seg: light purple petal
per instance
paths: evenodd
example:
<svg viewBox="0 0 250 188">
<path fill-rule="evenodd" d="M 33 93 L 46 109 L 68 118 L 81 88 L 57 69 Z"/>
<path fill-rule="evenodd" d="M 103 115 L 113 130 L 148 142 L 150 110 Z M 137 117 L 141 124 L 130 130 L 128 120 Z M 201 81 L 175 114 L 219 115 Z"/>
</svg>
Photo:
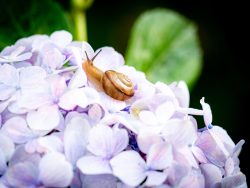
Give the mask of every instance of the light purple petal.
<svg viewBox="0 0 250 188">
<path fill-rule="evenodd" d="M 147 129 L 141 130 L 140 131 L 137 138 L 137 143 L 139 147 L 139 148 L 143 153 L 147 154 L 150 148 L 153 144 L 155 144 L 163 142 L 163 139 L 159 136 L 160 135 L 155 133 L 150 130 Z"/>
<path fill-rule="evenodd" d="M 159 122 L 163 124 L 167 122 L 173 115 L 175 112 L 175 107 L 173 103 L 173 102 L 168 101 L 158 106 L 155 112 L 157 118 Z"/>
<path fill-rule="evenodd" d="M 47 187 L 65 187 L 69 186 L 72 180 L 73 176 L 73 170 L 71 164 L 65 160 L 65 158 L 62 154 L 54 152 L 45 155 L 41 160 L 39 164 L 39 169 L 40 173 L 39 176 L 39 180 Z"/>
<path fill-rule="evenodd" d="M 77 161 L 77 166 L 81 171 L 82 173 L 91 175 L 100 174 L 111 174 L 112 172 L 112 170 L 109 163 L 109 160 L 100 157 L 90 156 L 85 156 L 81 158 Z"/>
<path fill-rule="evenodd" d="M 113 144 L 114 139 L 113 136 L 113 132 L 111 128 L 107 126 L 101 125 L 99 125 L 95 127 L 91 129 L 91 130 L 89 133 L 89 144 L 87 147 L 88 150 L 94 154 L 98 156 L 106 157 L 112 154 L 113 150 Z"/>
<path fill-rule="evenodd" d="M 95 66 L 104 71 L 109 70 L 113 70 L 120 66 L 122 66 L 124 64 L 124 60 L 122 56 L 112 48 L 110 47 L 103 47 L 101 53 L 95 58 L 94 63 Z M 99 49 L 95 51 L 98 52 L 99 50 Z M 90 58 L 92 58 L 91 56 Z"/>
<path fill-rule="evenodd" d="M 204 153 L 199 147 L 193 146 L 191 148 L 193 154 L 197 160 L 201 163 L 207 163 L 207 159 Z"/>
<path fill-rule="evenodd" d="M 182 148 L 178 151 L 183 155 L 183 156 L 186 160 L 188 165 L 189 165 L 197 169 L 199 168 L 198 163 L 194 156 L 190 147 L 187 146 Z"/>
<path fill-rule="evenodd" d="M 52 33 L 50 36 L 50 38 L 53 42 L 54 43 L 60 47 L 64 48 L 65 47 L 71 42 L 73 37 L 72 37 L 71 33 L 67 32 L 69 31 L 62 30 L 61 31 L 57 31 Z"/>
<path fill-rule="evenodd" d="M 0 149 L 3 153 L 2 154 L 6 161 L 9 161 L 10 158 L 13 154 L 15 150 L 15 147 L 13 142 L 10 138 L 5 135 L 3 134 L 5 133 L 0 132 Z"/>
<path fill-rule="evenodd" d="M 128 144 L 128 135 L 125 129 L 121 129 L 115 128 L 111 129 L 110 127 L 102 125 L 100 125 L 95 127 L 90 131 L 89 136 L 89 144 L 87 147 L 89 151 L 98 156 L 107 157 L 109 158 L 117 154 L 123 150 L 125 149 Z"/>
<path fill-rule="evenodd" d="M 30 163 L 34 164 L 34 166 L 37 166 L 40 161 L 40 157 L 41 158 L 39 154 L 37 153 L 33 153 L 31 154 L 27 152 L 26 151 L 24 146 L 17 146 L 17 147 L 14 154 L 13 155 L 9 163 L 9 166 L 12 166 L 19 163 L 23 163 L 28 161 Z"/>
<path fill-rule="evenodd" d="M 10 186 L 15 187 L 35 187 L 38 183 L 37 178 L 39 173 L 37 167 L 33 164 L 29 162 L 25 162 L 23 163 L 19 163 L 12 166 L 7 170 L 5 176 L 7 181 Z"/>
<path fill-rule="evenodd" d="M 60 111 L 59 111 L 57 106 L 56 105 L 52 105 L 50 106 L 45 106 L 41 107 L 36 111 L 29 112 L 27 115 L 27 122 L 29 126 L 32 130 L 47 131 L 52 130 L 58 126 L 60 122 L 60 114 L 59 116 Z"/>
<path fill-rule="evenodd" d="M 17 117 L 10 118 L 12 119 L 7 120 L 3 126 L 2 131 L 7 135 L 14 141 L 12 142 L 19 143 L 25 143 L 29 140 L 35 137 L 36 136 L 28 127 L 26 122 L 24 118 L 16 116 Z"/>
<path fill-rule="evenodd" d="M 75 166 L 76 162 L 79 158 L 85 154 L 86 150 L 86 146 L 88 139 L 88 134 L 91 128 L 87 120 L 82 117 L 78 117 L 76 116 L 69 121 L 64 132 L 64 147 L 65 155 L 68 161 L 70 161 L 73 166 Z"/>
<path fill-rule="evenodd" d="M 88 115 L 91 119 L 95 121 L 99 121 L 104 115 L 104 111 L 102 107 L 98 104 L 93 104 L 88 111 Z"/>
<path fill-rule="evenodd" d="M 16 90 L 14 87 L 5 85 L 0 83 L 0 101 L 7 100 L 5 99 L 11 98 L 9 97 L 13 95 Z"/>
<path fill-rule="evenodd" d="M 191 170 L 189 174 L 182 179 L 178 186 L 178 188 L 190 188 L 190 187 L 194 188 L 198 188 L 205 187 L 205 181 L 204 177 L 200 172 L 195 170 Z"/>
<path fill-rule="evenodd" d="M 222 178 L 222 174 L 220 169 L 216 166 L 212 164 L 206 163 L 208 164 L 201 164 L 200 167 L 205 178 L 205 186 L 208 187 L 214 187 L 217 183 L 221 182 Z"/>
<path fill-rule="evenodd" d="M 45 70 L 40 67 L 36 66 L 29 66 L 31 67 L 27 67 L 20 70 L 20 86 L 23 88 L 35 88 L 39 87 L 44 84 L 45 84 L 45 80 L 46 74 Z"/>
<path fill-rule="evenodd" d="M 145 174 L 147 174 L 147 179 L 144 185 L 147 186 L 158 186 L 162 184 L 163 184 L 167 177 L 167 173 L 163 172 L 151 171 L 149 171 Z"/>
<path fill-rule="evenodd" d="M 68 85 L 68 88 L 71 89 L 79 88 L 85 86 L 87 83 L 87 77 L 84 71 L 79 68 L 75 73 L 71 79 Z"/>
<path fill-rule="evenodd" d="M 112 112 L 116 112 L 121 110 L 125 108 L 126 106 L 126 102 L 117 100 L 114 99 L 103 92 L 98 93 L 100 94 L 100 104 L 104 107 L 106 107 L 108 111 Z"/>
<path fill-rule="evenodd" d="M 52 75 L 47 78 L 47 80 L 50 86 L 51 95 L 53 96 L 54 100 L 58 100 L 61 95 L 66 91 L 67 87 L 65 78 L 59 75 Z"/>
<path fill-rule="evenodd" d="M 108 174 L 102 174 L 100 175 L 85 175 L 82 179 L 82 187 L 93 188 L 117 188 L 117 178 L 112 175 Z"/>
<path fill-rule="evenodd" d="M 58 104 L 60 107 L 66 110 L 70 110 L 74 109 L 77 105 L 83 108 L 87 106 L 88 102 L 83 88 L 79 89 L 74 89 L 70 90 L 64 94 L 62 96 Z"/>
<path fill-rule="evenodd" d="M 204 121 L 206 126 L 210 125 L 212 122 L 212 114 L 211 109 L 209 104 L 205 103 L 205 99 L 204 97 L 200 100 L 200 104 L 201 103 L 204 115 Z"/>
<path fill-rule="evenodd" d="M 8 107 L 9 103 L 15 100 L 16 98 L 16 96 L 13 96 L 7 100 L 3 101 L 0 101 L 0 113 L 1 113 Z"/>
<path fill-rule="evenodd" d="M 170 86 L 174 93 L 176 98 L 178 99 L 180 106 L 184 108 L 188 108 L 189 106 L 190 96 L 187 84 L 183 81 L 180 81 L 180 82 L 172 84 Z"/>
<path fill-rule="evenodd" d="M 2 83 L 9 86 L 17 86 L 19 81 L 19 77 L 17 69 L 15 67 L 8 64 L 2 64 L 4 65 L 0 65 L 0 83 Z"/>
<path fill-rule="evenodd" d="M 0 176 L 2 176 L 5 172 L 7 168 L 7 162 L 5 157 L 4 154 L 3 150 L 2 150 L 0 146 Z"/>
<path fill-rule="evenodd" d="M 170 168 L 168 170 L 168 175 L 167 180 L 170 184 L 171 185 L 174 187 L 176 187 L 179 182 L 181 182 L 182 178 L 183 178 L 187 175 L 189 171 L 189 167 L 187 165 L 183 165 L 178 162 L 174 162 Z"/>
<path fill-rule="evenodd" d="M 62 154 L 63 150 L 63 143 L 61 139 L 57 136 L 53 135 L 47 135 L 49 136 L 40 137 L 37 141 L 37 142 L 40 147 L 40 152 L 53 152 L 51 151 L 57 152 L 61 152 Z"/>
<path fill-rule="evenodd" d="M 171 165 L 173 161 L 173 157 L 172 146 L 169 144 L 165 142 L 161 143 L 160 143 L 152 145 L 147 155 L 147 166 L 151 168 L 152 169 L 158 170 L 162 170 L 170 166 L 172 166 Z"/>
<path fill-rule="evenodd" d="M 133 151 L 126 151 L 119 154 L 109 161 L 113 170 L 113 174 L 126 184 L 132 186 L 136 186 L 143 182 L 145 180 L 146 176 L 146 167 L 147 169 L 145 162 L 140 156 L 137 152 Z"/>
<path fill-rule="evenodd" d="M 244 174 L 240 173 L 236 174 L 232 176 L 229 176 L 222 179 L 221 186 L 223 188 L 247 188 L 246 176 Z"/>
<path fill-rule="evenodd" d="M 177 148 L 186 147 L 184 146 L 192 145 L 195 141 L 197 138 L 197 133 L 194 126 L 193 122 L 188 119 L 180 120 L 182 119 L 170 119 L 167 124 L 163 127 L 162 134 L 166 141 L 171 143 L 172 144 Z"/>
<path fill-rule="evenodd" d="M 155 83 L 156 90 L 159 92 L 163 93 L 165 95 L 169 96 L 170 98 L 174 98 L 176 97 L 174 93 L 171 88 L 172 87 L 170 87 L 164 83 L 159 81 Z"/>
<path fill-rule="evenodd" d="M 147 125 L 156 125 L 158 122 L 157 118 L 154 113 L 148 110 L 143 110 L 139 113 L 139 117 L 142 122 Z"/>
<path fill-rule="evenodd" d="M 62 67 L 65 59 L 66 59 L 66 56 L 62 54 L 59 50 L 59 48 L 58 50 L 54 44 L 47 43 L 49 44 L 44 45 L 41 51 L 40 52 L 41 66 L 47 68 L 47 67 L 53 70 L 57 69 Z"/>
</svg>

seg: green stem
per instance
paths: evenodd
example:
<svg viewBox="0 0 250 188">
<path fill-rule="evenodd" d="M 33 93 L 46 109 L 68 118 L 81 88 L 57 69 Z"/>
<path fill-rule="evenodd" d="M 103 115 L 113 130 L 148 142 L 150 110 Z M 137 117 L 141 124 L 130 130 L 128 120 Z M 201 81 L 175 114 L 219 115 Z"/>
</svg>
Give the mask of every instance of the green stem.
<svg viewBox="0 0 250 188">
<path fill-rule="evenodd" d="M 86 14 L 84 10 L 76 9 L 73 12 L 73 17 L 75 25 L 75 39 L 78 40 L 83 41 L 87 41 L 87 27 L 86 18 Z"/>
<path fill-rule="evenodd" d="M 75 26 L 75 38 L 76 40 L 80 40 L 87 41 L 87 28 L 86 11 L 92 4 L 94 0 L 71 0 L 72 10 L 72 15 Z"/>
</svg>

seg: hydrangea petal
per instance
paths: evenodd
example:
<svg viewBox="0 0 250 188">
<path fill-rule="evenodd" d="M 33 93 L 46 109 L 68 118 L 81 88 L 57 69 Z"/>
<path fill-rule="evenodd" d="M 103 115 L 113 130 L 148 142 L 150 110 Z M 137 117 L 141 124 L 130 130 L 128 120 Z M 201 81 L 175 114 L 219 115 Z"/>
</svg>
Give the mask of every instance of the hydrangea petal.
<svg viewBox="0 0 250 188">
<path fill-rule="evenodd" d="M 47 135 L 49 136 L 40 137 L 37 141 L 38 145 L 41 147 L 40 151 L 42 150 L 44 152 L 63 152 L 63 145 L 62 141 L 58 136 L 52 135 Z"/>
<path fill-rule="evenodd" d="M 82 178 L 82 187 L 93 188 L 101 187 L 102 188 L 117 188 L 117 178 L 112 175 L 108 174 L 102 174 L 100 175 L 87 175 Z"/>
<path fill-rule="evenodd" d="M 4 154 L 3 150 L 2 150 L 0 146 L 0 176 L 2 176 L 6 170 L 7 168 L 7 162 L 5 157 Z"/>
<path fill-rule="evenodd" d="M 20 86 L 23 88 L 34 88 L 39 87 L 44 84 L 45 84 L 45 80 L 46 74 L 45 70 L 40 67 L 36 66 L 29 66 L 31 67 L 27 67 L 20 70 Z"/>
<path fill-rule="evenodd" d="M 54 44 L 58 45 L 58 46 L 63 48 L 69 44 L 71 43 L 69 42 L 71 42 L 73 38 L 71 34 L 72 33 L 67 32 L 69 31 L 62 30 L 61 31 L 57 31 L 53 32 L 50 36 L 51 41 L 52 40 Z"/>
<path fill-rule="evenodd" d="M 91 128 L 87 120 L 82 117 L 77 117 L 77 116 L 73 118 L 72 118 L 67 125 L 67 126 L 64 132 L 64 150 L 67 160 L 71 162 L 71 164 L 75 166 L 76 163 L 79 158 L 85 154 L 86 150 L 86 146 L 88 139 L 88 134 Z"/>
<path fill-rule="evenodd" d="M 140 156 L 137 152 L 133 151 L 124 151 L 116 156 L 112 159 L 110 161 L 111 166 L 113 170 L 113 174 L 123 181 L 125 183 L 130 186 L 136 186 L 143 182 L 145 180 L 146 176 L 146 164 L 145 162 Z M 128 170 L 129 168 L 129 172 L 128 174 Z"/>
<path fill-rule="evenodd" d="M 160 123 L 166 123 L 173 115 L 175 111 L 175 107 L 173 103 L 169 101 L 166 102 L 157 107 L 156 111 L 155 112 L 157 118 Z"/>
<path fill-rule="evenodd" d="M 10 158 L 13 154 L 15 150 L 15 147 L 13 142 L 10 138 L 6 136 L 1 132 L 0 133 L 0 149 L 2 152 L 2 154 L 6 161 L 9 161 Z"/>
<path fill-rule="evenodd" d="M 229 188 L 227 187 L 234 188 L 245 188 L 249 187 L 247 185 L 246 176 L 244 174 L 240 173 L 236 174 L 232 176 L 229 176 L 222 179 L 221 186 L 223 188 Z"/>
<path fill-rule="evenodd" d="M 201 164 L 200 167 L 205 178 L 205 186 L 208 187 L 214 187 L 217 183 L 221 182 L 222 178 L 222 174 L 220 169 L 216 166 L 212 164 L 206 163 L 208 164 Z"/>
<path fill-rule="evenodd" d="M 13 187 L 35 187 L 38 183 L 38 182 L 37 178 L 39 173 L 37 167 L 33 164 L 29 162 L 22 162 L 24 163 L 19 163 L 12 166 L 7 170 L 5 176 L 9 185 Z"/>
<path fill-rule="evenodd" d="M 144 185 L 147 186 L 151 187 L 154 186 L 158 186 L 162 184 L 163 184 L 167 177 L 167 173 L 163 172 L 151 171 L 149 171 L 145 174 L 147 174 L 147 179 Z"/>
<path fill-rule="evenodd" d="M 47 187 L 66 187 L 70 184 L 73 177 L 73 170 L 71 164 L 65 160 L 65 157 L 61 154 L 56 152 L 52 152 L 45 155 L 41 160 L 39 164 L 39 172 L 40 170 L 39 176 L 39 180 Z"/>
<path fill-rule="evenodd" d="M 206 102 L 205 104 L 205 99 L 204 97 L 200 100 L 200 104 L 201 103 L 204 115 L 204 121 L 206 126 L 210 125 L 212 122 L 212 114 L 211 110 L 210 105 L 209 106 Z"/>
<path fill-rule="evenodd" d="M 70 89 L 79 88 L 85 86 L 87 83 L 87 77 L 85 73 L 82 71 L 84 70 L 78 69 L 75 73 L 73 77 L 71 79 L 68 85 L 69 90 Z"/>
<path fill-rule="evenodd" d="M 10 118 L 12 119 L 7 120 L 3 126 L 2 131 L 7 135 L 13 140 L 13 142 L 21 144 L 21 143 L 25 143 L 29 140 L 35 137 L 36 136 L 28 127 L 26 122 L 24 118 L 16 116 L 17 117 Z"/>
<path fill-rule="evenodd" d="M 8 64 L 2 64 L 4 65 L 0 65 L 0 83 L 2 83 L 9 86 L 17 86 L 19 81 L 19 75 L 17 69 L 15 67 Z"/>
<path fill-rule="evenodd" d="M 158 121 L 154 113 L 150 111 L 146 110 L 142 110 L 139 114 L 139 117 L 141 121 L 147 125 L 155 125 L 159 122 Z"/>
<path fill-rule="evenodd" d="M 91 175 L 100 174 L 111 174 L 112 172 L 110 165 L 108 160 L 100 157 L 90 156 L 85 156 L 81 158 L 77 161 L 77 166 L 81 171 L 82 173 Z"/>
<path fill-rule="evenodd" d="M 152 169 L 158 170 L 162 170 L 172 165 L 173 159 L 172 146 L 169 144 L 165 142 L 162 143 L 158 143 L 151 146 L 147 155 L 147 166 L 151 168 Z"/>
<path fill-rule="evenodd" d="M 187 84 L 183 81 L 179 81 L 178 83 L 175 82 L 170 85 L 170 86 L 179 102 L 179 105 L 184 108 L 188 108 L 189 107 L 190 97 L 190 96 Z"/>
<path fill-rule="evenodd" d="M 147 154 L 150 148 L 153 144 L 155 144 L 163 142 L 163 139 L 157 134 L 150 130 L 146 129 L 140 131 L 137 137 L 137 141 L 140 151 L 141 151 L 146 154 Z"/>
<path fill-rule="evenodd" d="M 6 100 L 6 99 L 10 98 L 10 97 L 16 90 L 14 87 L 8 86 L 0 83 L 0 101 Z"/>
<path fill-rule="evenodd" d="M 59 125 L 60 121 L 60 117 L 58 107 L 54 105 L 50 105 L 52 106 L 45 106 L 41 107 L 36 111 L 29 112 L 27 115 L 27 122 L 30 128 L 34 130 L 45 131 L 53 130 L 55 128 Z"/>
<path fill-rule="evenodd" d="M 70 110 L 74 109 L 77 105 L 83 108 L 87 106 L 88 102 L 83 89 L 73 89 L 71 90 L 70 90 L 64 94 L 62 96 L 59 101 L 58 105 L 62 108 L 66 110 Z"/>
</svg>

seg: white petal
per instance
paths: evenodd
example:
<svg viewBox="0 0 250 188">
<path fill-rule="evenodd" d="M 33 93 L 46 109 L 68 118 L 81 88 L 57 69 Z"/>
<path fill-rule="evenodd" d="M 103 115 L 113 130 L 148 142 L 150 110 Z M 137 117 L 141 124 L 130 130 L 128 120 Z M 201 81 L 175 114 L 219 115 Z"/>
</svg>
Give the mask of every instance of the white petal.
<svg viewBox="0 0 250 188">
<path fill-rule="evenodd" d="M 139 117 L 141 121 L 147 125 L 155 125 L 159 122 L 158 121 L 154 113 L 150 111 L 146 110 L 142 110 L 139 114 Z"/>
<path fill-rule="evenodd" d="M 125 129 L 121 129 L 117 127 L 114 127 L 113 130 L 113 150 L 112 155 L 114 156 L 121 152 L 122 151 L 127 147 L 129 143 L 129 139 L 127 131 Z"/>
<path fill-rule="evenodd" d="M 158 170 L 162 170 L 170 166 L 172 166 L 171 165 L 173 161 L 173 157 L 172 146 L 169 144 L 165 142 L 162 143 L 154 144 L 149 150 L 147 157 L 147 166 L 151 168 L 152 169 Z"/>
<path fill-rule="evenodd" d="M 171 98 L 175 98 L 175 95 L 169 86 L 162 82 L 159 82 L 159 81 L 155 83 L 155 85 L 156 89 L 160 91 L 162 93 L 170 97 Z"/>
<path fill-rule="evenodd" d="M 87 77 L 84 71 L 79 68 L 75 73 L 71 79 L 68 85 L 69 90 L 70 89 L 79 88 L 85 86 L 87 82 Z"/>
<path fill-rule="evenodd" d="M 88 116 L 93 120 L 98 121 L 104 116 L 104 112 L 103 108 L 99 105 L 97 104 L 93 104 L 88 111 Z"/>
<path fill-rule="evenodd" d="M 77 166 L 81 171 L 82 173 L 91 175 L 100 174 L 108 174 L 112 173 L 112 171 L 108 160 L 100 157 L 90 156 L 86 156 L 81 158 L 77 161 Z"/>
<path fill-rule="evenodd" d="M 207 159 L 205 155 L 202 150 L 198 147 L 196 146 L 192 146 L 191 149 L 193 154 L 197 160 L 201 163 L 207 163 Z"/>
<path fill-rule="evenodd" d="M 39 164 L 39 169 L 40 173 L 39 176 L 39 180 L 47 187 L 66 187 L 70 184 L 73 177 L 73 170 L 71 164 L 65 160 L 65 158 L 62 154 L 54 152 L 53 153 L 49 153 L 44 156 L 41 160 Z"/>
<path fill-rule="evenodd" d="M 60 47 L 65 48 L 63 47 L 67 47 L 65 46 L 71 43 L 69 42 L 71 42 L 73 37 L 72 37 L 71 33 L 67 32 L 69 31 L 62 30 L 61 31 L 57 31 L 52 33 L 50 36 L 50 38 L 53 42 L 54 43 Z"/>
<path fill-rule="evenodd" d="M 168 123 L 163 127 L 162 132 L 162 134 L 166 141 L 171 143 L 172 144 L 177 148 L 180 148 L 186 146 L 191 145 L 196 141 L 197 137 L 197 134 L 194 123 L 188 119 L 172 119 L 168 121 Z"/>
<path fill-rule="evenodd" d="M 160 123 L 166 123 L 173 115 L 175 111 L 175 107 L 173 103 L 173 102 L 168 101 L 162 104 L 156 109 L 155 113 L 157 118 Z"/>
<path fill-rule="evenodd" d="M 87 106 L 88 102 L 83 89 L 74 89 L 70 90 L 62 95 L 58 104 L 60 107 L 66 110 L 70 110 L 74 109 L 77 105 L 83 108 Z"/>
<path fill-rule="evenodd" d="M 46 74 L 45 70 L 40 67 L 36 66 L 29 66 L 31 67 L 27 67 L 20 70 L 20 86 L 23 88 L 34 88 L 39 87 L 43 84 L 45 84 L 45 80 Z"/>
<path fill-rule="evenodd" d="M 214 187 L 216 183 L 220 183 L 222 179 L 222 174 L 220 169 L 216 166 L 212 164 L 206 163 L 208 164 L 201 164 L 200 167 L 205 178 L 205 183 L 206 187 Z"/>
<path fill-rule="evenodd" d="M 13 95 L 16 90 L 14 87 L 8 86 L 0 83 L 0 101 L 7 100 L 5 99 L 11 98 L 9 97 Z"/>
<path fill-rule="evenodd" d="M 51 151 L 58 152 L 63 152 L 63 145 L 62 141 L 58 136 L 50 135 L 48 136 L 40 137 L 37 141 L 37 142 L 44 152 L 53 152 Z"/>
<path fill-rule="evenodd" d="M 158 186 L 162 184 L 163 184 L 167 177 L 167 173 L 163 172 L 152 171 L 148 171 L 147 174 L 147 179 L 144 185 L 147 186 Z"/>
<path fill-rule="evenodd" d="M 57 106 L 53 105 L 49 106 L 45 106 L 41 107 L 36 111 L 29 112 L 27 115 L 27 122 L 30 128 L 34 130 L 43 131 L 47 131 L 52 130 L 58 126 L 60 122 L 60 111 L 59 111 Z"/>
<path fill-rule="evenodd" d="M 101 53 L 95 58 L 94 62 L 95 66 L 104 71 L 109 70 L 113 70 L 120 66 L 122 66 L 124 64 L 124 60 L 122 56 L 112 48 L 110 47 L 103 47 Z M 96 53 L 100 50 L 99 49 L 95 51 L 97 52 Z M 92 58 L 91 56 L 90 58 Z"/>
<path fill-rule="evenodd" d="M 157 134 L 149 130 L 145 129 L 143 130 L 141 130 L 138 135 L 137 140 L 138 145 L 140 149 L 143 153 L 147 154 L 150 148 L 153 144 L 155 144 L 163 142 L 163 139 L 158 135 L 160 134 Z"/>
<path fill-rule="evenodd" d="M 74 117 L 68 123 L 64 132 L 64 147 L 65 155 L 68 161 L 70 161 L 73 166 L 75 166 L 76 162 L 79 158 L 85 154 L 87 141 L 88 141 L 88 134 L 91 128 L 87 120 L 86 120 L 82 117 Z"/>
<path fill-rule="evenodd" d="M 2 83 L 9 86 L 15 86 L 13 87 L 17 86 L 17 85 L 19 81 L 19 77 L 17 69 L 15 67 L 8 64 L 2 64 L 4 65 L 0 65 L 0 83 Z"/>
<path fill-rule="evenodd" d="M 10 161 L 9 160 L 13 154 L 15 149 L 14 143 L 13 143 L 11 139 L 6 136 L 1 132 L 0 133 L 0 149 L 2 152 L 2 154 L 6 160 L 6 161 Z"/>
<path fill-rule="evenodd" d="M 212 112 L 209 104 L 205 103 L 205 99 L 204 97 L 200 100 L 200 104 L 201 103 L 204 115 L 204 121 L 206 126 L 210 125 L 212 122 Z"/>
<path fill-rule="evenodd" d="M 113 151 L 114 138 L 113 137 L 113 132 L 111 128 L 107 126 L 103 125 L 99 125 L 95 127 L 91 129 L 91 130 L 89 133 L 89 144 L 87 147 L 89 151 L 98 156 L 107 157 L 112 157 L 109 155 L 112 155 Z"/>
<path fill-rule="evenodd" d="M 17 117 L 10 118 L 12 119 L 7 120 L 3 126 L 2 131 L 7 135 L 14 141 L 12 142 L 19 143 L 25 143 L 29 140 L 35 137 L 36 135 L 29 129 L 25 120 L 21 117 L 15 116 Z"/>
<path fill-rule="evenodd" d="M 137 152 L 133 151 L 126 151 L 119 154 L 112 159 L 111 159 L 110 163 L 113 170 L 113 174 L 126 184 L 132 186 L 136 186 L 143 182 L 144 179 L 145 181 L 146 175 L 146 166 L 145 162 L 140 156 Z"/>
<path fill-rule="evenodd" d="M 2 176 L 5 172 L 7 168 L 7 162 L 2 149 L 1 148 L 0 146 L 0 176 Z M 1 184 L 0 183 L 0 188 L 1 188 Z"/>
<path fill-rule="evenodd" d="M 174 85 L 170 84 L 172 85 L 170 86 L 174 93 L 176 98 L 178 99 L 180 106 L 184 108 L 188 108 L 189 106 L 190 96 L 187 84 L 183 81 L 179 81 L 181 82 L 177 82 L 179 83 Z"/>
<path fill-rule="evenodd" d="M 51 96 L 52 95 L 54 99 L 57 99 L 66 91 L 67 87 L 65 78 L 61 76 L 57 75 L 52 75 L 47 78 L 48 83 L 49 82 L 51 94 L 50 92 Z"/>
</svg>

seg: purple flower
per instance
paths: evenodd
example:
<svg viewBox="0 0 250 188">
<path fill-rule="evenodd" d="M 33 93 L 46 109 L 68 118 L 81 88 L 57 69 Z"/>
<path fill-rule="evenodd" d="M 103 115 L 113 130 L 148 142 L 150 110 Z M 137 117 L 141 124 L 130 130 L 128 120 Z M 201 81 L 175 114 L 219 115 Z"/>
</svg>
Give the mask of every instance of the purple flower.
<svg viewBox="0 0 250 188">
<path fill-rule="evenodd" d="M 85 156 L 79 159 L 77 163 L 77 167 L 81 170 L 82 173 L 93 175 L 94 174 L 107 174 L 112 173 L 112 170 L 109 161 L 115 156 L 121 152 L 127 147 L 128 143 L 128 135 L 126 131 L 127 130 L 116 128 L 118 127 L 111 128 L 105 125 L 97 125 L 96 127 L 92 128 L 90 132 L 89 133 L 89 143 L 87 146 L 88 151 L 92 153 L 92 155 Z"/>
</svg>

